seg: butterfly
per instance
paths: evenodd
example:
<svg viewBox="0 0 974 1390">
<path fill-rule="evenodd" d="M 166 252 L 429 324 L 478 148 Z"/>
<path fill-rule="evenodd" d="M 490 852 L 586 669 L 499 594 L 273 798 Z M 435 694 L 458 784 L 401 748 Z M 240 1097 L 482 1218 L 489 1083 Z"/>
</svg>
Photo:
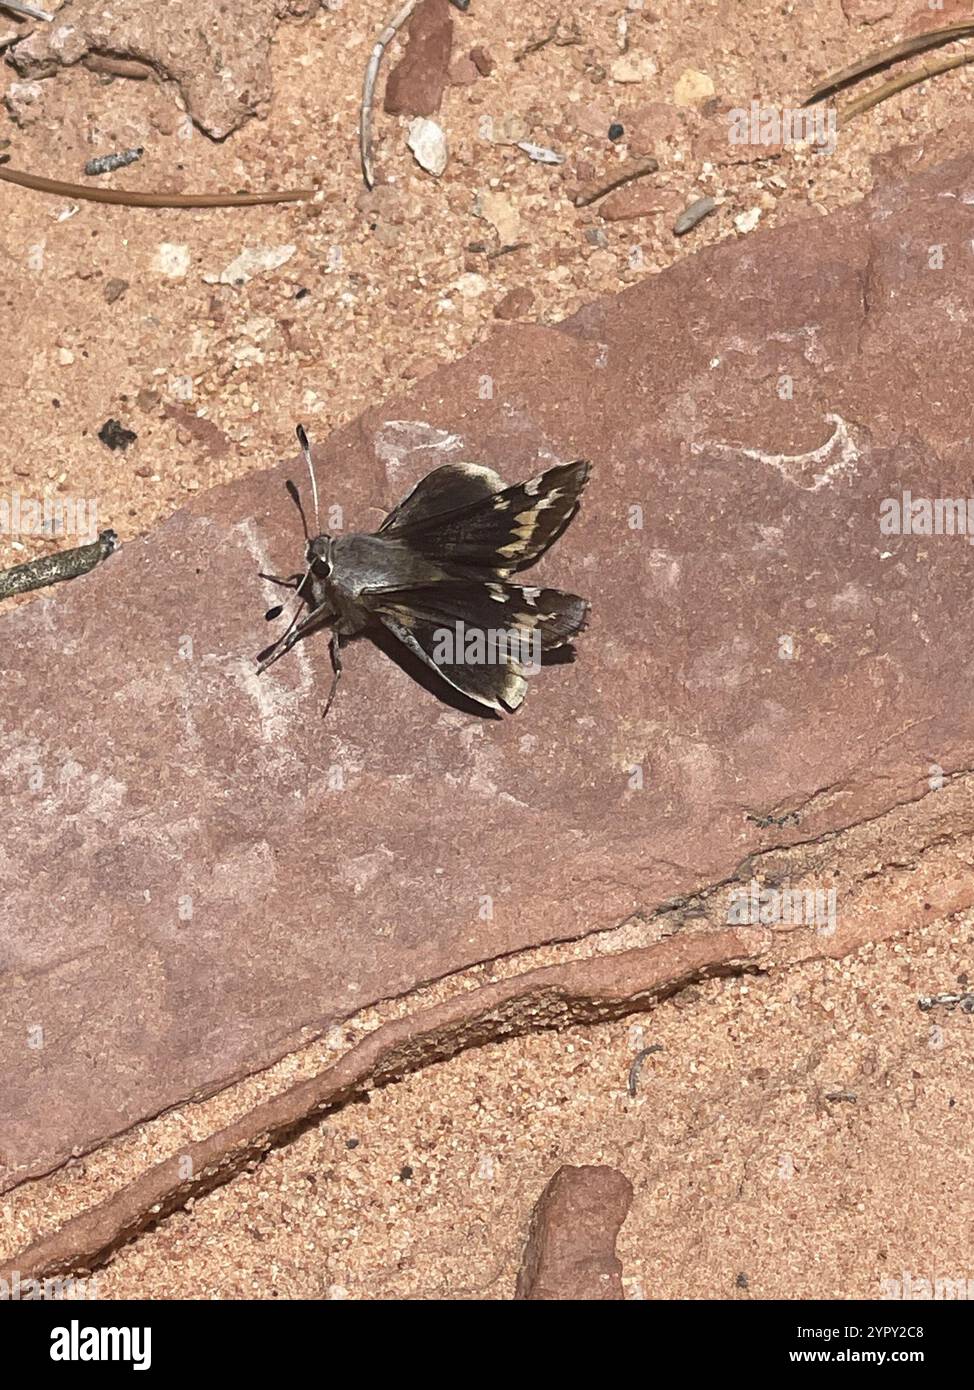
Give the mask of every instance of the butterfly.
<svg viewBox="0 0 974 1390">
<path fill-rule="evenodd" d="M 469 463 L 447 463 L 424 476 L 372 534 L 311 534 L 296 484 L 285 485 L 300 514 L 305 540 L 305 572 L 284 578 L 263 574 L 259 577 L 294 592 L 301 603 L 284 633 L 257 656 L 259 675 L 311 634 L 329 629 L 333 678 L 324 713 L 330 710 L 342 671 L 342 648 L 351 638 L 382 627 L 444 682 L 483 709 L 498 714 L 515 711 L 524 699 L 528 679 L 545 655 L 565 647 L 586 627 L 590 604 L 573 593 L 512 583 L 511 575 L 534 564 L 563 533 L 576 514 L 591 469 L 586 460 L 554 466 L 523 483 L 508 486 L 493 469 Z M 307 434 L 300 424 L 296 432 L 310 476 L 316 527 L 320 528 L 317 484 Z M 281 616 L 279 604 L 268 611 L 268 620 Z"/>
</svg>

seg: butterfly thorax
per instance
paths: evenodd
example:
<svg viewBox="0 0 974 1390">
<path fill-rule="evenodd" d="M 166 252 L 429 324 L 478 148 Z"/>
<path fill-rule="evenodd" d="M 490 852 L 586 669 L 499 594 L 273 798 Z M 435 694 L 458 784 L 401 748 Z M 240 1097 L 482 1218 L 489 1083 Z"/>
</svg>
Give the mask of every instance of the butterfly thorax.
<svg viewBox="0 0 974 1390">
<path fill-rule="evenodd" d="M 334 570 L 333 582 L 351 599 L 357 599 L 367 590 L 399 589 L 413 583 L 434 582 L 444 574 L 442 566 L 418 553 L 404 542 L 381 535 L 351 533 L 334 539 L 332 551 Z"/>
</svg>

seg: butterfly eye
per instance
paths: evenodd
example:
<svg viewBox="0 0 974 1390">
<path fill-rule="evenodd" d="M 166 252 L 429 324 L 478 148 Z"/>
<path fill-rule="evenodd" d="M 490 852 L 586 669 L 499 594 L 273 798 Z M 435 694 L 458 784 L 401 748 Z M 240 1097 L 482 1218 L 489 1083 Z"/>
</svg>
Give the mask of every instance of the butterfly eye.
<svg viewBox="0 0 974 1390">
<path fill-rule="evenodd" d="M 317 579 L 328 579 L 332 575 L 333 565 L 330 554 L 330 538 L 323 536 L 318 536 L 309 543 L 306 550 L 306 561 Z"/>
<path fill-rule="evenodd" d="M 268 609 L 265 615 L 265 621 L 272 621 L 279 617 L 283 611 L 283 605 L 275 605 Z"/>
</svg>

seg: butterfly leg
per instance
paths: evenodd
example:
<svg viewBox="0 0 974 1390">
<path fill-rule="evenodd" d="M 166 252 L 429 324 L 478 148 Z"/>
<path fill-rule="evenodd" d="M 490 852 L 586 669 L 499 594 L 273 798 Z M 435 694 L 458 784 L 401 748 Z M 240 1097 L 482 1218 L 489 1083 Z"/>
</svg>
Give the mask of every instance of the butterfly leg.
<svg viewBox="0 0 974 1390">
<path fill-rule="evenodd" d="M 257 576 L 280 587 L 291 589 L 298 589 L 304 576 L 301 574 L 292 575 L 286 579 L 260 572 Z"/>
<path fill-rule="evenodd" d="M 322 720 L 326 717 L 330 709 L 336 693 L 338 684 L 343 668 L 341 656 L 341 636 L 334 630 L 331 636 L 329 649 L 333 671 L 332 683 L 326 703 L 322 712 Z"/>
<path fill-rule="evenodd" d="M 285 633 L 267 648 L 258 654 L 258 675 L 288 652 L 300 641 L 314 631 L 333 623 L 335 616 L 325 603 L 318 608 L 307 614 L 298 621 L 302 610 L 299 609 Z"/>
</svg>

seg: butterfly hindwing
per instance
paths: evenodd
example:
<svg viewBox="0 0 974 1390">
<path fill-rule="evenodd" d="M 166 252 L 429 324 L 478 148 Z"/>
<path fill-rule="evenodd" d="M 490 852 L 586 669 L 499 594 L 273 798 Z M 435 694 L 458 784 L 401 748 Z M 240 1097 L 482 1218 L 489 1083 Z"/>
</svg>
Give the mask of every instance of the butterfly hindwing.
<svg viewBox="0 0 974 1390">
<path fill-rule="evenodd" d="M 542 655 L 564 645 L 586 626 L 589 605 L 578 596 L 551 589 L 524 587 L 498 582 L 454 581 L 405 589 L 374 591 L 368 597 L 370 611 L 416 655 L 455 688 L 472 699 L 499 712 L 518 708 L 527 689 L 525 674 L 535 671 Z"/>
<path fill-rule="evenodd" d="M 382 533 L 394 536 L 431 560 L 504 574 L 534 564 L 573 519 L 590 470 L 587 460 L 555 466 L 526 482 L 487 492 L 487 479 L 478 480 L 484 495 L 429 516 L 417 493 L 440 474 L 457 467 L 469 469 L 471 465 L 447 465 L 425 478 L 383 524 Z M 449 490 L 450 480 L 444 477 L 435 485 Z M 465 474 L 468 498 L 472 479 Z M 438 493 L 439 504 L 447 500 L 444 492 Z M 491 470 L 476 470 L 491 475 Z"/>
<path fill-rule="evenodd" d="M 479 666 L 435 661 L 432 654 L 437 641 L 435 634 L 440 625 L 431 626 L 426 619 L 413 617 L 407 627 L 404 621 L 390 614 L 382 617 L 382 622 L 397 639 L 452 687 L 476 702 L 499 713 L 515 711 L 522 702 L 527 689 L 526 678 L 510 665 L 487 665 Z"/>
</svg>

